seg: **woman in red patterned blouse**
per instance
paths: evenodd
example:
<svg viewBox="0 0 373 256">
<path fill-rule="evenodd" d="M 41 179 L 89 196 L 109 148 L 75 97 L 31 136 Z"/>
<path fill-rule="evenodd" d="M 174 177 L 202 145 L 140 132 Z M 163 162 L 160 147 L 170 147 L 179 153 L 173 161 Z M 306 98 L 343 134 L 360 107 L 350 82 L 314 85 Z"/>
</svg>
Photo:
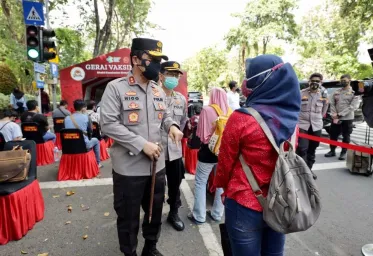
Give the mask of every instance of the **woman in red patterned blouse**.
<svg viewBox="0 0 373 256">
<path fill-rule="evenodd" d="M 283 255 L 285 236 L 273 230 L 263 221 L 262 208 L 251 188 L 238 158 L 241 153 L 250 167 L 265 197 L 267 195 L 269 184 L 274 170 L 278 155 L 267 138 L 257 121 L 243 108 L 234 112 L 228 120 L 223 136 L 219 154 L 217 172 L 214 182 L 216 187 L 223 188 L 224 192 L 223 196 L 225 207 L 225 221 L 231 245 L 233 255 L 238 256 Z M 298 80 L 293 69 L 290 64 L 283 64 L 281 58 L 273 55 L 263 55 L 253 59 L 247 72 L 247 86 L 250 91 L 247 101 L 246 106 L 256 109 L 264 119 L 271 131 L 278 145 L 291 137 L 295 130 L 300 109 L 300 93 Z"/>
</svg>

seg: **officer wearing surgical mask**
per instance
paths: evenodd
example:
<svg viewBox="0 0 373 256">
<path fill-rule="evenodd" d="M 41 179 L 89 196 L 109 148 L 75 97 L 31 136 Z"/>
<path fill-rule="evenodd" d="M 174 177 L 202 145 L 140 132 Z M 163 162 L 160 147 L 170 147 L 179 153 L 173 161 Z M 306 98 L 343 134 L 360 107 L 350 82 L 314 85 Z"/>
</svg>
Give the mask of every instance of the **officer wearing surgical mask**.
<svg viewBox="0 0 373 256">
<path fill-rule="evenodd" d="M 117 214 L 117 227 L 120 249 L 126 256 L 137 256 L 138 232 L 140 223 L 140 207 L 145 213 L 142 224 L 142 234 L 145 239 L 145 244 L 140 256 L 163 256 L 156 247 L 161 232 L 162 216 L 162 211 L 165 193 L 165 155 L 161 146 L 163 132 L 167 135 L 174 146 L 181 141 L 183 134 L 180 130 L 178 124 L 172 120 L 173 116 L 166 106 L 166 93 L 153 80 L 158 77 L 161 67 L 161 59 L 169 59 L 162 52 L 162 43 L 156 40 L 141 38 L 134 38 L 132 44 L 130 53 L 132 69 L 126 77 L 113 80 L 106 87 L 101 103 L 100 118 L 102 131 L 109 137 L 113 139 L 114 143 L 110 151 L 113 173 L 114 208 Z M 149 211 L 152 180 L 152 171 L 154 164 L 156 170 L 154 192 L 154 197 L 151 222 L 149 222 Z"/>
<path fill-rule="evenodd" d="M 321 86 L 323 77 L 320 73 L 315 73 L 310 76 L 309 83 L 309 87 L 301 91 L 301 110 L 299 118 L 299 127 L 300 133 L 302 133 L 320 137 L 322 132 L 323 124 L 323 117 L 326 113 L 328 108 L 328 99 L 326 91 Z M 316 150 L 319 145 L 319 142 L 302 138 L 299 138 L 299 141 L 297 150 L 297 154 L 303 158 L 307 164 L 311 170 L 315 161 L 315 154 Z"/>
<path fill-rule="evenodd" d="M 356 111 L 359 106 L 360 96 L 356 96 L 353 90 L 350 85 L 351 79 L 350 75 L 346 74 L 341 77 L 340 83 L 343 88 L 335 90 L 330 99 L 330 110 L 332 119 L 332 123 L 330 129 L 330 139 L 336 141 L 337 141 L 340 134 L 342 133 L 343 138 L 343 142 L 350 143 L 350 136 L 353 130 L 354 111 Z M 336 146 L 330 145 L 330 151 L 324 157 L 332 157 L 336 156 L 335 150 Z M 347 149 L 342 148 L 340 155 L 339 160 L 345 160 Z"/>
<path fill-rule="evenodd" d="M 162 144 L 165 154 L 168 191 L 168 199 L 167 201 L 170 206 L 170 211 L 167 220 L 177 231 L 182 231 L 185 227 L 183 221 L 179 218 L 178 211 L 181 205 L 180 192 L 180 185 L 185 173 L 184 165 L 182 159 L 182 148 L 175 145 L 170 139 L 167 133 L 162 128 Z M 180 63 L 173 61 L 168 61 L 161 64 L 161 71 L 159 77 L 160 82 L 164 91 L 166 94 L 166 106 L 174 122 L 175 121 L 182 131 L 187 123 L 187 103 L 185 97 L 180 93 L 173 90 L 178 86 L 180 77 L 183 73 L 180 69 Z"/>
</svg>

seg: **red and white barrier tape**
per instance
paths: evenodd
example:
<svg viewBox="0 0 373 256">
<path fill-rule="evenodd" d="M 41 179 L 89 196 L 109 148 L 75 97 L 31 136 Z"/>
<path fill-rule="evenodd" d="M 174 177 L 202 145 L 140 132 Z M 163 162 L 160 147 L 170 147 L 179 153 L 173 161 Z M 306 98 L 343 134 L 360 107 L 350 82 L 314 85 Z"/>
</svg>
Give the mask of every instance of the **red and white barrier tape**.
<svg viewBox="0 0 373 256">
<path fill-rule="evenodd" d="M 368 148 L 368 147 L 351 144 L 346 143 L 342 142 L 335 141 L 321 137 L 314 136 L 302 133 L 299 133 L 298 135 L 299 137 L 307 139 L 324 143 L 335 146 L 338 146 L 343 148 L 350 149 L 356 151 L 373 155 L 373 148 Z"/>
</svg>

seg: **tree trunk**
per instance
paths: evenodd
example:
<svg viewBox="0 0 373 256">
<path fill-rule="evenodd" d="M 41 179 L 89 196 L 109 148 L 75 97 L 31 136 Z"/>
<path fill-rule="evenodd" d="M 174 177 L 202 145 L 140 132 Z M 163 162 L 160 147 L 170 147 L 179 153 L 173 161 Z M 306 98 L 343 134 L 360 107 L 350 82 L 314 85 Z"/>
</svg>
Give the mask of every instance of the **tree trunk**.
<svg viewBox="0 0 373 256">
<path fill-rule="evenodd" d="M 19 40 L 16 33 L 15 32 L 13 28 L 12 21 L 11 12 L 8 2 L 7 4 L 7 0 L 1 0 L 1 8 L 3 13 L 6 18 L 7 22 L 7 26 L 10 32 L 12 38 L 19 43 L 23 45 L 24 43 L 24 42 Z"/>
<path fill-rule="evenodd" d="M 243 68 L 245 67 L 245 63 L 246 49 L 245 45 L 243 45 L 241 50 L 242 60 L 241 64 Z"/>
<path fill-rule="evenodd" d="M 253 47 L 255 52 L 255 56 L 258 56 L 259 54 L 259 46 L 257 40 L 253 45 Z"/>
<path fill-rule="evenodd" d="M 101 39 L 100 30 L 100 19 L 98 11 L 98 7 L 97 0 L 94 0 L 94 10 L 95 14 L 96 32 L 95 42 L 94 46 L 93 57 L 95 57 L 97 56 L 99 52 Z"/>
<path fill-rule="evenodd" d="M 124 27 L 124 32 L 121 37 L 120 41 L 117 42 L 116 50 L 123 46 L 124 42 L 124 41 L 126 37 L 130 32 L 130 28 L 132 24 L 133 20 L 134 8 L 133 1 L 130 1 L 130 6 L 129 19 L 126 20 Z"/>
<path fill-rule="evenodd" d="M 264 37 L 263 40 L 263 54 L 266 54 L 267 50 L 267 46 L 269 41 L 269 37 Z"/>
<path fill-rule="evenodd" d="M 111 27 L 114 9 L 115 4 L 115 0 L 109 0 L 109 9 L 107 14 L 107 18 L 104 26 L 102 30 L 102 42 L 99 53 L 101 54 L 105 53 L 105 50 L 107 46 L 108 41 L 111 35 Z"/>
</svg>

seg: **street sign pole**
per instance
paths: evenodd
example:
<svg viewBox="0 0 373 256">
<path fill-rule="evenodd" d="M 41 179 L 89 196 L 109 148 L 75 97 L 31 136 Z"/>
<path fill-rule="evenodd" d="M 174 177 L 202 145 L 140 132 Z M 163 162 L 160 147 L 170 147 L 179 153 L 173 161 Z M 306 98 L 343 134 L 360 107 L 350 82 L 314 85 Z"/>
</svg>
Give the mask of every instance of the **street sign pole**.
<svg viewBox="0 0 373 256">
<path fill-rule="evenodd" d="M 52 95 L 53 105 L 53 109 L 54 111 L 57 107 L 56 92 L 57 83 L 52 83 Z M 49 0 L 45 0 L 46 13 L 45 18 L 46 16 L 47 29 L 51 29 L 50 25 L 49 12 Z M 53 70 L 51 68 L 51 72 L 53 76 L 53 78 L 55 77 Z M 56 79 L 55 79 L 52 80 L 56 81 Z M 58 75 L 57 76 L 58 78 Z"/>
<path fill-rule="evenodd" d="M 40 109 L 40 111 L 42 111 L 41 100 L 41 89 L 37 86 L 38 95 L 37 102 L 38 100 L 38 105 Z M 34 78 L 36 82 L 37 84 L 38 82 L 38 76 L 36 71 L 34 71 Z"/>
</svg>

